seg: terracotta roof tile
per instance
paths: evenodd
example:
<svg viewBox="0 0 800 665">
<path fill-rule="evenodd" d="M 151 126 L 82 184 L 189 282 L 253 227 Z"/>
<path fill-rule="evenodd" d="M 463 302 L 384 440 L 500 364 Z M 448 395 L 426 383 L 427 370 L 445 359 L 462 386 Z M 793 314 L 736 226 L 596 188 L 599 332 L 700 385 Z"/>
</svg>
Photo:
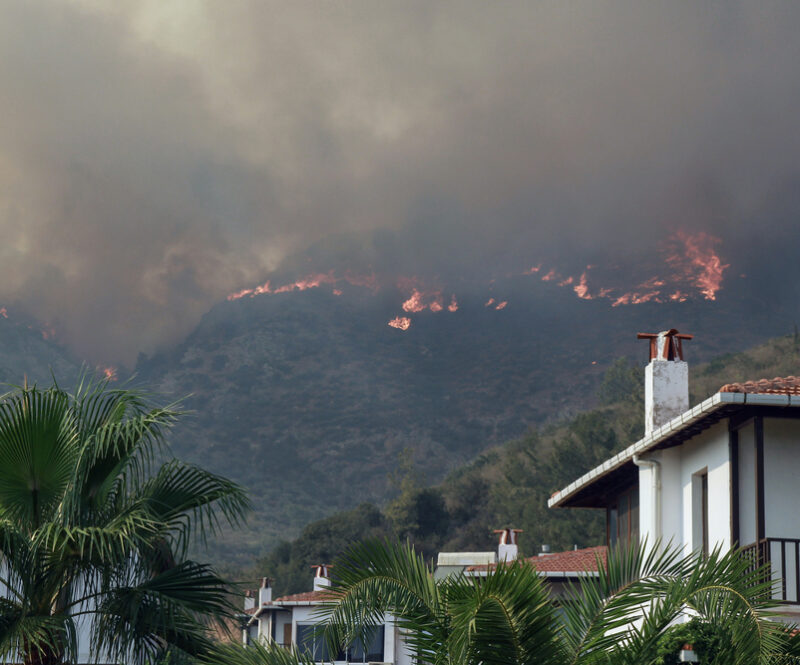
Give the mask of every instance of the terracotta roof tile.
<svg viewBox="0 0 800 665">
<path fill-rule="evenodd" d="M 322 590 L 315 591 L 309 591 L 285 596 L 278 598 L 273 601 L 275 603 L 296 602 L 300 602 L 323 601 L 329 598 L 329 592 Z"/>
<path fill-rule="evenodd" d="M 800 377 L 792 376 L 786 377 L 776 377 L 772 379 L 763 379 L 756 381 L 751 381 L 727 384 L 721 387 L 719 392 L 738 393 L 777 394 L 800 395 Z"/>
<path fill-rule="evenodd" d="M 607 546 L 596 546 L 592 547 L 555 553 L 542 556 L 529 557 L 524 560 L 528 562 L 540 572 L 596 572 L 598 559 L 605 565 L 607 558 Z M 489 565 L 478 565 L 469 567 L 467 571 L 476 571 L 487 570 L 496 564 Z"/>
</svg>

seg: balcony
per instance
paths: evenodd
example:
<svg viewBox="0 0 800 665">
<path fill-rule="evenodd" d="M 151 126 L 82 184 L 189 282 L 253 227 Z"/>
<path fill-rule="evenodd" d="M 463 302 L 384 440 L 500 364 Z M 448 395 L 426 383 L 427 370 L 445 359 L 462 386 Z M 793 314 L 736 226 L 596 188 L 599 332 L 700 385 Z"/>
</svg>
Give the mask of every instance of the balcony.
<svg viewBox="0 0 800 665">
<path fill-rule="evenodd" d="M 770 564 L 770 576 L 773 583 L 773 599 L 781 603 L 800 604 L 800 539 L 780 538 L 765 538 L 742 548 L 743 555 L 750 560 L 753 568 L 765 564 Z"/>
</svg>

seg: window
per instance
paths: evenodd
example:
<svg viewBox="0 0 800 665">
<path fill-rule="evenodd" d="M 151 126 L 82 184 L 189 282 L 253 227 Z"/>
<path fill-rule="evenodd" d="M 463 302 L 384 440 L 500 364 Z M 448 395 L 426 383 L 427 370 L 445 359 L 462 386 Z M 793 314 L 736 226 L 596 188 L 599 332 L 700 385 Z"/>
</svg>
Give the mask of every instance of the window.
<svg viewBox="0 0 800 665">
<path fill-rule="evenodd" d="M 299 650 L 310 655 L 317 662 L 346 661 L 352 663 L 358 663 L 379 662 L 383 661 L 385 626 L 376 626 L 368 632 L 364 642 L 358 640 L 345 651 L 339 651 L 332 660 L 325 639 L 320 635 L 316 634 L 316 626 L 312 624 L 297 624 L 297 645 Z"/>
<path fill-rule="evenodd" d="M 701 552 L 704 556 L 708 555 L 710 547 L 709 524 L 709 496 L 708 473 L 707 468 L 699 471 L 692 475 L 691 482 L 691 495 L 692 505 L 691 521 L 692 549 Z"/>
<path fill-rule="evenodd" d="M 633 542 L 638 542 L 639 534 L 639 492 L 638 485 L 623 491 L 607 508 L 607 540 L 610 547 L 618 543 L 627 544 Z"/>
</svg>

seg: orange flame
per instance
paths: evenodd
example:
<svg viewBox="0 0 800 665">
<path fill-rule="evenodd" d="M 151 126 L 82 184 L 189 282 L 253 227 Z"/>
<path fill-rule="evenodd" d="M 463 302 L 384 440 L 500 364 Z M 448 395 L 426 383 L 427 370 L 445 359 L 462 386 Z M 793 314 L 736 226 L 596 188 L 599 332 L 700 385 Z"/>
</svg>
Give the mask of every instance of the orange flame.
<svg viewBox="0 0 800 665">
<path fill-rule="evenodd" d="M 494 308 L 497 310 L 501 310 L 505 308 L 508 304 L 508 301 L 502 301 Z"/>
<path fill-rule="evenodd" d="M 538 265 L 530 267 L 530 268 L 522 273 L 525 275 L 530 275 L 538 273 L 541 269 L 542 265 L 540 262 Z"/>
<path fill-rule="evenodd" d="M 107 381 L 117 381 L 117 368 L 110 366 L 102 366 L 97 368 L 97 369 L 103 373 L 104 377 Z"/>
<path fill-rule="evenodd" d="M 693 283 L 700 291 L 706 300 L 715 300 L 717 291 L 721 288 L 724 272 L 730 264 L 723 264 L 720 258 L 715 252 L 714 247 L 720 240 L 704 232 L 699 232 L 691 235 L 682 230 L 676 234 L 678 240 L 683 243 L 686 257 L 689 261 L 692 268 L 700 272 L 693 277 Z M 668 258 L 668 262 L 676 260 L 674 255 Z"/>
<path fill-rule="evenodd" d="M 451 298 L 451 301 L 447 308 L 449 312 L 456 312 L 458 309 L 458 304 L 455 295 L 453 294 Z"/>
<path fill-rule="evenodd" d="M 411 319 L 407 317 L 400 317 L 398 316 L 388 322 L 388 325 L 394 328 L 396 328 L 404 331 L 409 329 L 411 325 Z"/>
<path fill-rule="evenodd" d="M 402 309 L 406 312 L 411 312 L 415 313 L 423 311 L 425 307 L 423 300 L 423 293 L 418 290 L 419 289 L 414 288 L 412 294 L 402 305 Z"/>
<path fill-rule="evenodd" d="M 7 309 L 5 307 L 1 307 L 3 308 L 0 308 L 0 316 L 1 316 L 6 319 L 8 319 Z"/>
<path fill-rule="evenodd" d="M 551 281 L 555 279 L 556 277 L 556 273 L 555 269 L 551 269 L 550 271 L 543 276 L 541 277 L 542 281 Z"/>
<path fill-rule="evenodd" d="M 495 299 L 492 297 L 485 303 L 485 307 L 488 307 L 495 303 Z"/>
<path fill-rule="evenodd" d="M 579 283 L 573 287 L 573 290 L 579 298 L 584 299 L 592 299 L 592 297 L 589 293 L 587 282 L 587 274 L 585 270 L 580 277 Z"/>
</svg>

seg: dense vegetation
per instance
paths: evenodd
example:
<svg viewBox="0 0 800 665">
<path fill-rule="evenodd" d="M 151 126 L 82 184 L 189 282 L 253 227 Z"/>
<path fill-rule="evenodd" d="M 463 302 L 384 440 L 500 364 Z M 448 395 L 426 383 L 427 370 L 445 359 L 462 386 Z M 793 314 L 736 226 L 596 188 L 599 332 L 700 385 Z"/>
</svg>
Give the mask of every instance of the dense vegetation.
<svg viewBox="0 0 800 665">
<path fill-rule="evenodd" d="M 428 557 L 441 550 L 491 550 L 496 546 L 492 529 L 507 527 L 523 528 L 520 542 L 522 551 L 532 555 L 545 543 L 556 550 L 596 545 L 604 541 L 604 519 L 598 510 L 551 510 L 546 507 L 547 497 L 612 454 L 640 438 L 643 431 L 643 371 L 624 357 L 615 361 L 605 373 L 597 391 L 598 407 L 556 424 L 530 430 L 525 436 L 483 453 L 471 463 L 453 472 L 442 484 L 427 487 L 421 470 L 425 460 L 412 459 L 410 452 L 401 457 L 394 477 L 395 497 L 381 509 L 368 504 L 309 524 L 295 541 L 285 541 L 258 561 L 249 577 L 267 574 L 274 578 L 277 593 L 304 591 L 310 586 L 309 564 L 331 561 L 354 541 L 381 534 L 402 540 L 409 539 Z M 691 368 L 691 404 L 703 400 L 728 382 L 799 373 L 800 339 L 794 334 L 775 339 L 743 353 L 729 354 Z"/>
</svg>

